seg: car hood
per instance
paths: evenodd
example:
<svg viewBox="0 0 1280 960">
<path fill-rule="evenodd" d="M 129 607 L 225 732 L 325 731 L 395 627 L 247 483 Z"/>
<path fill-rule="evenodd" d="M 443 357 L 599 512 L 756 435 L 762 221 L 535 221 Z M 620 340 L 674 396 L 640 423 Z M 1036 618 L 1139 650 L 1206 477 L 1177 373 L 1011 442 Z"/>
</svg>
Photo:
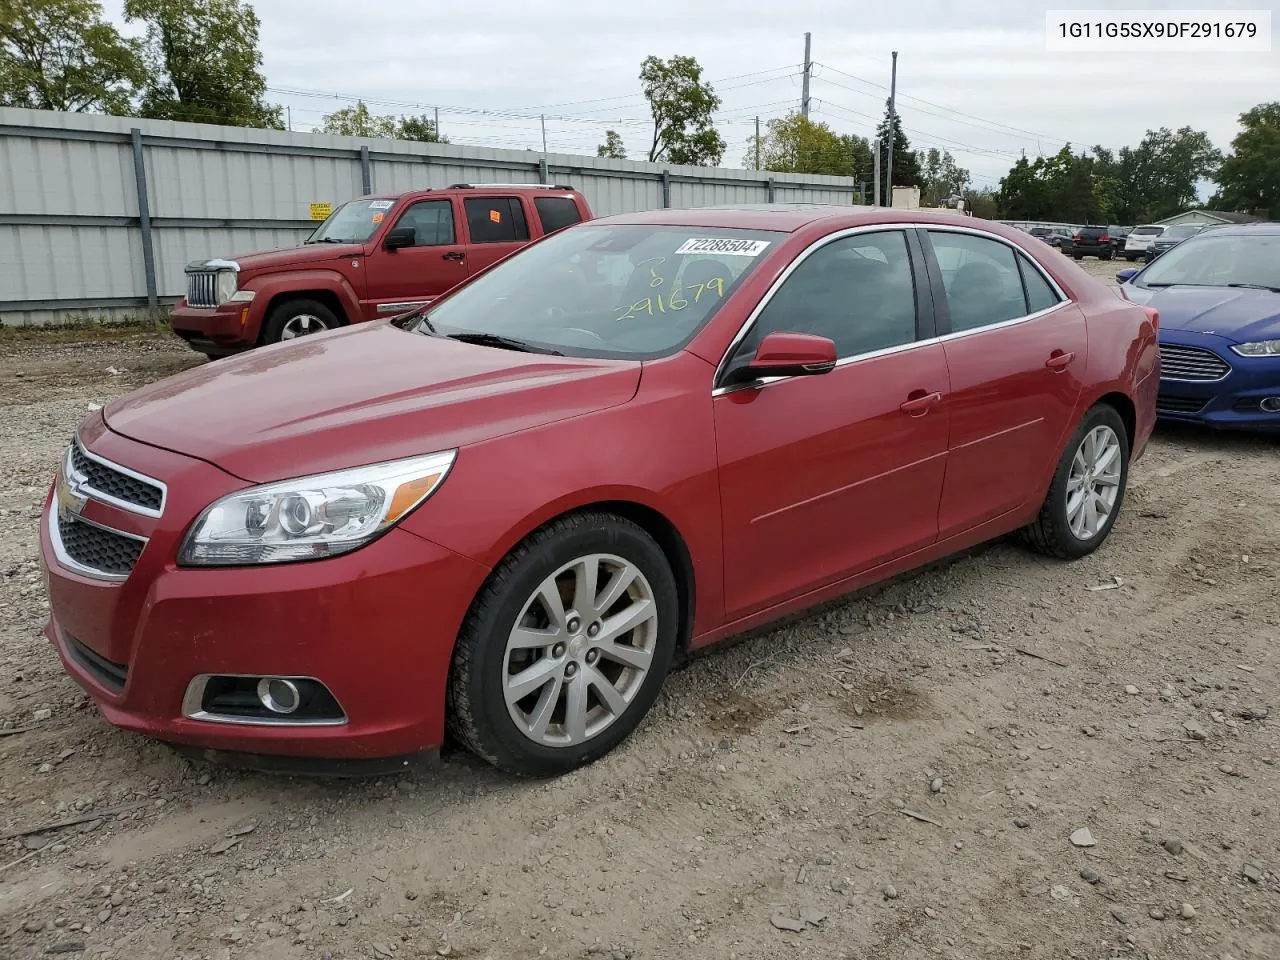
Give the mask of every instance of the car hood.
<svg viewBox="0 0 1280 960">
<path fill-rule="evenodd" d="M 636 394 L 641 371 L 640 361 L 578 359 L 524 353 L 409 333 L 383 320 L 257 349 L 193 368 L 112 402 L 103 411 L 108 428 L 131 439 L 207 461 L 242 479 L 261 483 L 450 449 L 625 403 Z"/>
<path fill-rule="evenodd" d="M 1183 330 L 1216 335 L 1239 342 L 1280 337 L 1280 295 L 1269 291 L 1237 288 L 1182 286 L 1148 289 L 1127 283 L 1124 287 L 1125 296 L 1134 302 L 1153 307 L 1159 311 L 1161 329 Z"/>
<path fill-rule="evenodd" d="M 359 244 L 340 244 L 318 243 L 267 251 L 262 251 L 236 255 L 229 258 L 239 264 L 242 276 L 283 268 L 364 256 L 364 247 Z"/>
</svg>

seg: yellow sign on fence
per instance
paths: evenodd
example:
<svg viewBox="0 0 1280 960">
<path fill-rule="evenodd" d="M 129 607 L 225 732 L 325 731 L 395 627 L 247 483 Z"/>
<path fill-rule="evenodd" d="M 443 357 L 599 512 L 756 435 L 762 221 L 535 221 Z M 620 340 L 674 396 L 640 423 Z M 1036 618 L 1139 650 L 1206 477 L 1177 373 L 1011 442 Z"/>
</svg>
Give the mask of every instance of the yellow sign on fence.
<svg viewBox="0 0 1280 960">
<path fill-rule="evenodd" d="M 315 221 L 324 221 L 332 214 L 332 205 L 328 202 L 313 202 L 309 204 L 310 214 L 310 218 Z"/>
</svg>

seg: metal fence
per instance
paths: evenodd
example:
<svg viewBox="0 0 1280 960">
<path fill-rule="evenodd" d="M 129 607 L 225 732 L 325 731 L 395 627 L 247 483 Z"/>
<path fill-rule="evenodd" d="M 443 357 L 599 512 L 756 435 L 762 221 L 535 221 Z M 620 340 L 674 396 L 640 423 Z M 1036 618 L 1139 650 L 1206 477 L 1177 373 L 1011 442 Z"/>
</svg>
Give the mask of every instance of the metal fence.
<svg viewBox="0 0 1280 960">
<path fill-rule="evenodd" d="M 854 179 L 681 166 L 444 144 L 431 144 L 0 108 L 0 325 L 49 324 L 77 317 L 129 314 L 168 304 L 184 294 L 183 266 L 190 260 L 298 245 L 316 225 L 311 212 L 364 194 L 446 186 L 456 182 L 514 182 L 570 184 L 583 192 L 598 216 L 658 208 L 783 201 L 856 203 Z"/>
</svg>

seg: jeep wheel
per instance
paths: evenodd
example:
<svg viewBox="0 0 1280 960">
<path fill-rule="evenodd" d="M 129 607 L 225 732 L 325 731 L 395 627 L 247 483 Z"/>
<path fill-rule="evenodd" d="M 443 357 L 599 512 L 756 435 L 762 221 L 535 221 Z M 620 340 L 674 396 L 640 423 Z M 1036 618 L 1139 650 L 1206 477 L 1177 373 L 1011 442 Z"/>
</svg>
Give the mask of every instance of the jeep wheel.
<svg viewBox="0 0 1280 960">
<path fill-rule="evenodd" d="M 299 337 L 334 329 L 343 324 L 330 308 L 320 302 L 308 299 L 296 299 L 283 302 L 273 309 L 264 328 L 263 343 L 273 343 L 295 339 Z"/>
</svg>

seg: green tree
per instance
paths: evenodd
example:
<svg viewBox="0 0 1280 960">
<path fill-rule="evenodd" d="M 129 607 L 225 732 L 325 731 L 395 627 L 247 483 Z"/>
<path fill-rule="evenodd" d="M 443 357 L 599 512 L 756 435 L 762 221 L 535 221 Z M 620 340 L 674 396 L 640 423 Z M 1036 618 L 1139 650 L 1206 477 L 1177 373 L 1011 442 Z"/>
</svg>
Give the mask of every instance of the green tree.
<svg viewBox="0 0 1280 960">
<path fill-rule="evenodd" d="M 891 206 L 892 194 L 888 182 L 888 151 L 891 141 L 893 152 L 893 186 L 921 186 L 922 181 L 919 158 L 911 148 L 901 124 L 901 117 L 895 113 L 892 119 L 892 137 L 889 108 L 886 100 L 885 115 L 877 129 L 882 154 L 881 163 L 881 192 L 882 202 L 887 206 Z"/>
<path fill-rule="evenodd" d="M 1099 202 L 1108 196 L 1107 190 L 1099 191 L 1094 159 L 1086 154 L 1076 154 L 1068 143 L 1057 154 L 1030 162 L 1023 156 L 1002 180 L 999 195 L 999 208 L 1007 219 L 1086 223 L 1095 223 L 1104 218 Z"/>
<path fill-rule="evenodd" d="M 102 21 L 102 6 L 95 0 L 0 0 L 0 105 L 70 112 L 101 112 L 119 115 L 130 115 L 135 91 L 146 82 L 146 73 L 138 42 L 122 38 L 114 27 Z"/>
<path fill-rule="evenodd" d="M 924 158 L 921 168 L 921 206 L 936 207 L 949 197 L 964 194 L 970 182 L 970 176 L 968 170 L 958 166 L 952 155 L 947 151 L 930 148 Z"/>
<path fill-rule="evenodd" d="M 712 115 L 722 105 L 711 84 L 702 80 L 702 68 L 692 56 L 674 56 L 665 61 L 651 55 L 643 61 L 639 77 L 645 97 L 649 102 L 653 123 L 653 136 L 648 158 L 651 162 L 666 161 L 673 164 L 715 166 L 722 160 L 726 144 L 712 124 Z"/>
<path fill-rule="evenodd" d="M 1214 178 L 1221 160 L 1221 154 L 1212 144 L 1206 133 L 1185 126 L 1175 131 L 1165 128 L 1149 130 L 1136 148 L 1120 150 L 1121 182 L 1134 198 L 1135 220 L 1152 221 L 1168 217 L 1196 204 L 1198 181 Z"/>
<path fill-rule="evenodd" d="M 372 114 L 363 101 L 358 101 L 355 106 L 340 109 L 323 117 L 320 132 L 337 135 L 372 138 L 392 139 L 397 137 L 398 128 L 394 117 Z"/>
<path fill-rule="evenodd" d="M 1211 201 L 1212 208 L 1240 212 L 1257 212 L 1264 216 L 1273 217 L 1280 213 L 1280 100 L 1261 104 L 1240 115 L 1241 131 L 1232 142 L 1232 154 L 1223 161 L 1217 175 L 1219 190 Z"/>
<path fill-rule="evenodd" d="M 449 143 L 448 138 L 440 136 L 435 120 L 425 115 L 420 116 L 401 116 L 399 124 L 395 126 L 394 135 L 395 139 L 433 143 Z"/>
<path fill-rule="evenodd" d="M 621 136 L 614 130 L 607 130 L 604 142 L 597 147 L 597 156 L 601 158 L 620 159 L 626 159 L 626 151 Z"/>
<path fill-rule="evenodd" d="M 970 190 L 966 196 L 966 209 L 975 217 L 991 220 L 999 217 L 999 197 L 996 191 L 990 189 Z"/>
<path fill-rule="evenodd" d="M 866 162 L 870 156 L 870 148 L 862 138 L 838 134 L 826 124 L 805 117 L 797 111 L 768 121 L 767 133 L 760 137 L 759 149 L 760 169 L 782 172 L 837 176 L 853 176 L 858 173 L 869 174 L 869 166 L 858 169 L 859 161 Z M 749 139 L 745 166 L 755 169 L 757 146 L 754 136 Z M 860 147 L 865 147 L 865 156 L 861 155 Z"/>
<path fill-rule="evenodd" d="M 151 75 L 142 103 L 141 114 L 150 118 L 241 126 L 283 129 L 282 108 L 265 103 L 266 81 L 261 71 L 262 59 L 258 46 L 259 20 L 252 7 L 243 0 L 125 0 L 125 19 L 146 23 L 145 51 Z"/>
</svg>

